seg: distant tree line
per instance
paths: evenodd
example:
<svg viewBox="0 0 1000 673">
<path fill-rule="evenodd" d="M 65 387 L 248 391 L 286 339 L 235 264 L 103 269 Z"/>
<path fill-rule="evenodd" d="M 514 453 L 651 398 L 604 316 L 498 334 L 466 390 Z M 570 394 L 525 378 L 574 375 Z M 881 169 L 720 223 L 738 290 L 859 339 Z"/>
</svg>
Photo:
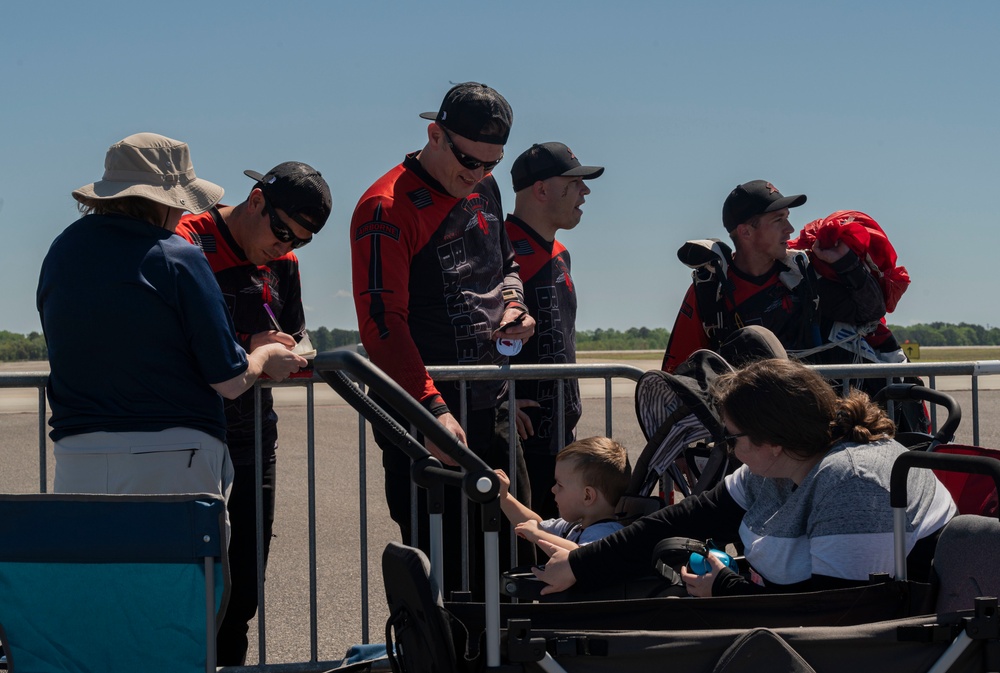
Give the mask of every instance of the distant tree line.
<svg viewBox="0 0 1000 673">
<path fill-rule="evenodd" d="M 357 345 L 360 341 L 360 336 L 358 330 L 353 330 L 329 329 L 325 327 L 320 327 L 315 330 L 307 330 L 314 348 L 319 352 L 331 350 L 341 346 Z"/>
<path fill-rule="evenodd" d="M 577 351 L 600 350 L 665 350 L 669 337 L 669 331 L 663 328 L 633 327 L 623 332 L 612 328 L 605 329 L 583 330 L 576 332 Z"/>
<path fill-rule="evenodd" d="M 26 336 L 6 331 L 0 331 L 0 361 L 47 360 L 46 344 L 43 335 L 37 332 L 32 332 Z M 310 339 L 317 351 L 331 350 L 340 346 L 357 344 L 360 340 L 358 330 L 329 329 L 325 327 L 321 327 L 315 330 L 308 330 Z"/>
<path fill-rule="evenodd" d="M 26 336 L 21 334 L 17 334 L 7 331 L 0 331 L 0 361 L 47 360 L 47 351 L 44 338 L 39 332 L 32 332 Z"/>
<path fill-rule="evenodd" d="M 607 329 L 585 330 L 577 332 L 577 350 L 634 350 L 665 349 L 670 333 L 663 328 L 634 327 L 622 332 L 612 328 Z M 359 332 L 355 330 L 328 329 L 324 326 L 314 330 L 309 330 L 310 339 L 318 351 L 331 350 L 338 347 L 355 345 L 360 342 Z"/>
<path fill-rule="evenodd" d="M 940 322 L 907 326 L 888 325 L 899 342 L 910 341 L 926 346 L 1000 346 L 1000 328 L 964 323 L 955 324 Z M 665 350 L 669 337 L 669 331 L 664 328 L 633 327 L 623 331 L 611 328 L 590 330 L 577 331 L 577 350 Z M 32 332 L 26 335 L 0 330 L 0 361 L 45 360 L 47 356 L 44 338 L 39 332 Z M 338 347 L 357 345 L 360 341 L 359 331 L 355 330 L 329 329 L 325 327 L 309 330 L 310 340 L 318 351 L 332 350 Z"/>
<path fill-rule="evenodd" d="M 909 341 L 918 343 L 922 346 L 991 346 L 1000 345 L 1000 328 L 964 323 L 955 324 L 940 322 L 935 322 L 927 324 L 916 324 L 908 327 L 888 325 L 899 342 Z"/>
</svg>

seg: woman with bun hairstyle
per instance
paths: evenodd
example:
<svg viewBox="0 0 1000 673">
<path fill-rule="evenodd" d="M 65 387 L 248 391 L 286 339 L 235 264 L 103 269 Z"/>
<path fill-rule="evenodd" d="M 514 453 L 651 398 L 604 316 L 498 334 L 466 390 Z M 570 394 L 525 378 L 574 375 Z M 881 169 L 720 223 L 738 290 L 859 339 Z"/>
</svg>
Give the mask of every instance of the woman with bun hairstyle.
<svg viewBox="0 0 1000 673">
<path fill-rule="evenodd" d="M 653 549 L 661 539 L 678 536 L 713 540 L 718 544 L 741 543 L 752 571 L 745 577 L 729 569 L 709 554 L 710 572 L 701 576 L 682 569 L 681 577 L 690 595 L 699 596 L 809 591 L 865 584 L 871 573 L 893 573 L 893 515 L 889 500 L 889 478 L 894 459 L 907 450 L 892 439 L 895 427 L 882 410 L 860 391 L 852 390 L 848 398 L 839 398 L 829 383 L 814 371 L 792 360 L 764 359 L 716 379 L 713 393 L 724 421 L 728 447 L 743 464 L 713 489 L 642 518 L 617 533 L 572 552 L 552 550 L 553 557 L 534 573 L 549 585 L 542 593 L 561 591 L 575 584 L 581 587 L 598 586 L 608 578 L 648 575 Z M 920 470 L 908 474 L 907 539 L 908 577 L 926 581 L 939 531 L 957 511 L 950 495 L 930 471 Z"/>
<path fill-rule="evenodd" d="M 42 265 L 36 299 L 47 344 L 51 371 L 47 391 L 52 410 L 50 435 L 55 443 L 55 492 L 137 494 L 190 493 L 228 493 L 233 471 L 225 444 L 226 423 L 221 395 L 231 399 L 248 389 L 263 372 L 279 381 L 308 363 L 281 344 L 270 344 L 248 355 L 238 343 L 222 294 L 202 251 L 173 233 L 183 212 L 202 213 L 221 199 L 223 188 L 196 177 L 187 144 L 157 134 L 140 132 L 112 145 L 106 154 L 104 178 L 72 192 L 83 215 L 54 240 Z"/>
</svg>

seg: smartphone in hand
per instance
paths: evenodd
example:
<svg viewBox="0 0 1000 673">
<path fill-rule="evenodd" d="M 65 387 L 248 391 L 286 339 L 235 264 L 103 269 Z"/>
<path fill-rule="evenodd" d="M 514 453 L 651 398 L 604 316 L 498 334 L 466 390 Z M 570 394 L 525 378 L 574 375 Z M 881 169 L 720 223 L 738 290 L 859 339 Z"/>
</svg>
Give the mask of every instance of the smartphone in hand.
<svg viewBox="0 0 1000 673">
<path fill-rule="evenodd" d="M 518 317 L 499 328 L 499 332 L 503 333 L 507 332 L 511 329 L 522 324 L 523 324 L 526 313 L 521 313 Z"/>
</svg>

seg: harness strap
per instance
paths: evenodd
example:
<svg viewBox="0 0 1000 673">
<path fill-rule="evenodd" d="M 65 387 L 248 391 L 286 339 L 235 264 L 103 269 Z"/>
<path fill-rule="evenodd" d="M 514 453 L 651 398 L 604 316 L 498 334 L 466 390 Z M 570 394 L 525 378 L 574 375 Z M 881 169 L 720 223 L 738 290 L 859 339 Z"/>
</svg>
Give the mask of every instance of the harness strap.
<svg viewBox="0 0 1000 673">
<path fill-rule="evenodd" d="M 574 524 L 565 530 L 561 537 L 568 540 L 570 535 L 578 528 L 580 528 L 580 535 L 587 527 L 581 527 L 580 524 Z M 603 523 L 610 523 L 617 522 L 619 518 L 613 517 L 609 517 L 594 522 L 588 525 L 592 526 Z"/>
<path fill-rule="evenodd" d="M 786 350 L 788 356 L 802 360 L 835 347 L 844 347 L 855 353 L 857 349 L 847 347 L 849 344 L 861 342 L 866 335 L 874 331 L 880 321 L 874 321 L 865 325 L 856 326 L 854 330 L 849 331 L 845 330 L 844 335 L 838 338 L 831 336 L 831 341 L 810 349 Z"/>
<path fill-rule="evenodd" d="M 718 238 L 686 241 L 676 253 L 681 262 L 693 269 L 692 278 L 696 303 L 703 328 L 710 341 L 720 342 L 725 323 L 727 298 L 733 305 L 733 285 L 728 276 L 728 266 L 732 258 L 732 249 Z"/>
<path fill-rule="evenodd" d="M 405 673 L 405 669 L 401 660 L 397 660 L 395 652 L 395 647 L 392 636 L 393 627 L 402 624 L 405 620 L 404 612 L 402 607 L 397 607 L 395 611 L 389 615 L 385 627 L 385 636 L 387 657 L 389 661 L 391 669 L 394 673 Z"/>
</svg>

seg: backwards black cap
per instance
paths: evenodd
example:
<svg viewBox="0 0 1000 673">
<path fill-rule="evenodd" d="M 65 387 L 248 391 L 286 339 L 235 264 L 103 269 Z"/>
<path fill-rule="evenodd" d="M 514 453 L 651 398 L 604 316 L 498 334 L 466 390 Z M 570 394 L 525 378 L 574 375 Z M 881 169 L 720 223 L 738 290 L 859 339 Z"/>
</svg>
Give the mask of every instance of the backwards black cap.
<svg viewBox="0 0 1000 673">
<path fill-rule="evenodd" d="M 432 120 L 459 135 L 472 141 L 498 145 L 506 144 L 512 123 L 512 111 L 510 106 L 501 94 L 487 85 L 474 82 L 466 82 L 453 86 L 447 93 L 438 112 L 427 112 L 420 114 L 421 118 Z"/>
<path fill-rule="evenodd" d="M 317 234 L 324 226 L 332 210 L 332 197 L 329 187 L 319 172 L 307 164 L 299 162 L 285 162 L 273 168 L 264 175 L 251 170 L 244 171 L 245 175 L 257 181 L 259 186 L 273 208 L 282 210 L 295 222 L 312 233 Z"/>
</svg>

